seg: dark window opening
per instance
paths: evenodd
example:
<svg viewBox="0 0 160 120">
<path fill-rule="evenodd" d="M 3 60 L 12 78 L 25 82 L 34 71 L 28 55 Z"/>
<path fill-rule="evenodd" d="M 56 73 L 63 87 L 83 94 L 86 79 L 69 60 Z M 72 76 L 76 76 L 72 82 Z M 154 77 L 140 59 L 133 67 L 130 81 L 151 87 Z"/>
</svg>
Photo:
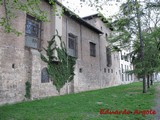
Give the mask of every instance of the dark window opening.
<svg viewBox="0 0 160 120">
<path fill-rule="evenodd" d="M 15 64 L 12 64 L 12 68 L 15 68 Z"/>
<path fill-rule="evenodd" d="M 41 30 L 41 23 L 40 21 L 35 19 L 35 18 L 28 15 L 27 16 L 26 20 L 25 35 L 25 46 L 37 49 L 40 49 L 40 44 Z"/>
<path fill-rule="evenodd" d="M 90 56 L 96 57 L 96 44 L 91 42 L 90 43 Z"/>
<path fill-rule="evenodd" d="M 101 30 L 103 30 L 102 26 L 101 25 Z"/>
<path fill-rule="evenodd" d="M 47 68 L 43 68 L 41 72 L 41 83 L 45 83 L 49 82 L 49 76 Z"/>
<path fill-rule="evenodd" d="M 110 73 L 110 69 L 108 69 L 108 73 Z"/>
<path fill-rule="evenodd" d="M 81 69 L 80 67 L 79 72 L 82 73 L 82 68 Z"/>
<path fill-rule="evenodd" d="M 108 34 L 106 33 L 105 35 L 107 39 L 108 35 Z"/>
<path fill-rule="evenodd" d="M 122 74 L 124 72 L 123 65 L 124 64 L 121 64 L 121 68 Z"/>
<path fill-rule="evenodd" d="M 123 60 L 123 56 L 121 51 L 121 60 Z"/>
<path fill-rule="evenodd" d="M 111 73 L 113 73 L 113 69 L 111 69 Z"/>
<path fill-rule="evenodd" d="M 122 77 L 121 75 L 122 78 L 122 81 L 124 81 L 124 78 L 122 73 Z"/>
<path fill-rule="evenodd" d="M 126 54 L 124 52 L 124 56 L 123 56 L 125 61 L 127 61 L 127 59 L 128 59 Z"/>
<path fill-rule="evenodd" d="M 68 35 L 68 54 L 71 56 L 76 57 L 77 55 L 77 36 L 74 35 L 70 33 Z"/>
<path fill-rule="evenodd" d="M 110 67 L 112 66 L 112 62 L 111 49 L 108 47 L 106 47 L 106 61 L 107 59 L 106 63 L 107 61 L 107 66 Z"/>
</svg>

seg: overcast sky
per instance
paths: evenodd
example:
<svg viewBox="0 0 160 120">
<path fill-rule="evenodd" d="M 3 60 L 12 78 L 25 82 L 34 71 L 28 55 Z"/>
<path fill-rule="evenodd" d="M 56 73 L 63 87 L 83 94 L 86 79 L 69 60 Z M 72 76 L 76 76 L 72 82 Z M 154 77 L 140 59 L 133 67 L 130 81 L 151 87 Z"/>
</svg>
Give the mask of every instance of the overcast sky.
<svg viewBox="0 0 160 120">
<path fill-rule="evenodd" d="M 93 6 L 92 8 L 80 1 L 85 1 L 83 0 L 62 0 L 62 3 L 67 7 L 77 14 L 81 17 L 87 16 L 90 15 L 97 13 L 96 9 Z M 124 2 L 124 0 L 101 0 L 102 4 L 101 2 L 102 5 L 101 5 L 103 9 L 103 10 L 100 11 L 101 13 L 107 17 L 108 17 L 115 14 L 119 11 L 119 7 L 122 2 Z M 81 8 L 81 3 L 83 3 L 82 6 Z M 103 2 L 106 1 L 108 2 Z M 87 0 L 86 1 L 87 3 Z"/>
</svg>

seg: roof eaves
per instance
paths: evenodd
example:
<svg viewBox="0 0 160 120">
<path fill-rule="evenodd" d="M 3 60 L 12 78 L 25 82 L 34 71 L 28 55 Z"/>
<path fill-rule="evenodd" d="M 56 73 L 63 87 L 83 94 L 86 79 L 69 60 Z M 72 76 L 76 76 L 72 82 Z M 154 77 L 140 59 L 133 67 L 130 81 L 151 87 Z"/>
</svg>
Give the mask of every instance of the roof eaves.
<svg viewBox="0 0 160 120">
<path fill-rule="evenodd" d="M 97 14 L 99 13 L 88 16 L 82 18 L 82 19 L 87 20 L 88 19 L 92 19 L 96 17 L 100 18 L 103 23 L 108 23 L 108 22 L 104 16 L 102 16 L 104 15 L 100 16 Z M 111 29 L 109 30 L 113 31 L 113 27 L 112 26 L 108 28 Z"/>
<path fill-rule="evenodd" d="M 100 34 L 103 34 L 103 32 L 90 24 L 84 20 L 79 17 L 80 16 L 74 15 L 74 12 L 73 14 L 69 12 L 71 11 L 65 11 L 64 14 L 76 21 L 85 26 L 96 32 Z"/>
<path fill-rule="evenodd" d="M 56 3 L 64 9 L 64 14 L 78 22 L 83 25 L 96 32 L 100 34 L 103 34 L 103 32 L 95 27 L 88 23 L 77 15 L 73 12 L 67 8 L 62 4 L 56 0 L 55 1 Z M 45 0 L 47 1 L 49 0 Z"/>
<path fill-rule="evenodd" d="M 95 14 L 83 17 L 82 19 L 91 19 L 95 17 L 98 17 L 98 13 Z"/>
</svg>

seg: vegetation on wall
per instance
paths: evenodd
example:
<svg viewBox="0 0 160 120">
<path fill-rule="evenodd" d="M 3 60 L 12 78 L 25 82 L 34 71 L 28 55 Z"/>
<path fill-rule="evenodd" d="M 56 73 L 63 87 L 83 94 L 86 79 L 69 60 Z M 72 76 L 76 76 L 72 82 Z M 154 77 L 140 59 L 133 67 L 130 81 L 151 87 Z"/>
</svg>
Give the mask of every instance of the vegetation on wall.
<svg viewBox="0 0 160 120">
<path fill-rule="evenodd" d="M 26 89 L 25 97 L 28 99 L 30 99 L 31 95 L 30 88 L 31 90 L 31 84 L 28 80 L 25 84 L 25 88 L 26 86 L 25 91 Z"/>
<path fill-rule="evenodd" d="M 21 33 L 21 31 L 18 31 L 13 25 L 13 20 L 18 16 L 17 12 L 24 12 L 32 16 L 33 16 L 39 20 L 44 21 L 49 21 L 47 16 L 48 14 L 48 12 L 40 7 L 42 5 L 42 1 L 40 0 L 28 0 L 24 1 L 20 0 L 0 0 L 0 6 L 4 11 L 4 13 L 0 15 L 0 27 L 1 25 L 5 32 L 10 33 L 16 33 L 14 34 L 20 35 Z M 56 7 L 56 4 L 55 0 L 48 0 L 48 3 L 53 6 L 51 7 L 54 15 L 61 16 L 63 11 L 58 11 Z"/>
<path fill-rule="evenodd" d="M 58 31 L 57 34 L 53 36 L 53 37 L 49 42 L 48 40 L 48 44 L 47 48 L 44 48 L 45 52 L 46 52 L 46 56 L 42 54 L 41 55 L 41 59 L 45 62 L 46 62 L 48 66 L 47 69 L 51 79 L 53 83 L 53 85 L 55 85 L 57 90 L 59 93 L 60 95 L 60 90 L 65 84 L 66 83 L 71 81 L 72 79 L 73 81 L 74 73 L 74 66 L 76 62 L 76 58 L 73 57 L 68 55 L 64 44 L 61 39 L 62 38 L 58 35 Z M 56 43 L 55 38 L 58 37 L 60 41 L 60 48 L 56 46 Z M 57 57 L 56 55 L 57 53 Z"/>
<path fill-rule="evenodd" d="M 14 26 L 13 21 L 14 20 L 20 15 L 16 13 L 23 12 L 35 17 L 37 19 L 43 22 L 48 22 L 50 21 L 48 17 L 50 13 L 45 9 L 41 6 L 45 5 L 42 2 L 42 0 L 0 0 L 0 6 L 2 13 L 1 11 L 0 20 L 0 25 L 4 31 L 5 32 L 9 33 L 13 33 L 19 36 L 20 35 L 22 34 L 21 31 L 20 31 Z M 74 14 L 74 13 L 64 7 L 60 7 L 62 8 L 60 9 L 57 8 L 57 4 L 61 5 L 60 4 L 57 0 L 44 0 L 44 2 L 48 2 L 49 5 L 51 5 L 51 9 L 52 13 L 53 16 L 57 16 L 61 17 L 63 15 L 64 11 L 68 11 L 70 14 Z"/>
</svg>

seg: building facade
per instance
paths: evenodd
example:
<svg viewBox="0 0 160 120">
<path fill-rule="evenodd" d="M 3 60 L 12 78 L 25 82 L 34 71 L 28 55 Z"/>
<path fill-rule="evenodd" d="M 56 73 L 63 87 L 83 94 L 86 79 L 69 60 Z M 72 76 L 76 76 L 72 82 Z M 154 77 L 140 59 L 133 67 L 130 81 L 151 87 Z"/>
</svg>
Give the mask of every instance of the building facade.
<svg viewBox="0 0 160 120">
<path fill-rule="evenodd" d="M 128 83 L 133 82 L 135 78 L 134 74 L 128 74 L 127 71 L 133 70 L 133 65 L 131 64 L 131 60 L 128 54 L 130 53 L 130 49 L 126 50 L 122 50 L 121 52 L 119 52 L 120 61 L 120 65 L 121 73 L 120 71 L 122 84 L 124 84 Z"/>
<path fill-rule="evenodd" d="M 46 69 L 47 65 L 40 59 L 40 53 L 45 54 L 43 48 L 47 48 L 47 43 L 57 31 L 62 38 L 66 46 L 68 54 L 77 58 L 75 69 L 75 74 L 74 79 L 70 82 L 65 84 L 61 90 L 61 94 L 78 93 L 76 92 L 98 89 L 121 84 L 120 76 L 120 72 L 119 59 L 118 53 L 112 53 L 106 41 L 107 37 L 111 30 L 105 27 L 103 22 L 97 19 L 96 26 L 88 23 L 86 20 L 79 18 L 67 11 L 65 11 L 63 16 L 53 16 L 51 8 L 47 1 L 42 1 L 41 8 L 46 11 L 48 16 L 49 22 L 43 22 L 36 19 L 35 17 L 23 12 L 19 11 L 17 13 L 17 17 L 12 21 L 13 27 L 17 27 L 15 28 L 23 34 L 19 36 L 12 33 L 5 33 L 2 27 L 0 27 L 0 93 L 0 104 L 12 103 L 25 100 L 26 88 L 26 82 L 28 81 L 31 85 L 31 99 L 37 99 L 50 96 L 55 96 L 59 94 L 49 77 Z M 3 17 L 5 14 L 5 9 L 2 5 L 0 8 L 0 13 Z M 61 10 L 63 6 L 57 1 L 57 6 L 58 10 Z M 57 43 L 59 46 L 59 40 L 57 39 Z"/>
<path fill-rule="evenodd" d="M 102 78 L 103 80 L 108 79 L 110 82 L 103 86 L 112 86 L 117 84 L 121 84 L 120 75 L 120 62 L 119 53 L 117 52 L 113 52 L 110 48 L 110 46 L 108 42 L 107 41 L 108 37 L 112 31 L 112 29 L 107 27 L 106 26 L 105 21 L 98 16 L 98 14 L 96 14 L 82 18 L 90 24 L 94 26 L 104 32 L 100 36 L 100 46 L 101 50 L 100 48 L 101 60 L 101 69 L 103 72 L 102 76 L 103 76 Z"/>
</svg>

